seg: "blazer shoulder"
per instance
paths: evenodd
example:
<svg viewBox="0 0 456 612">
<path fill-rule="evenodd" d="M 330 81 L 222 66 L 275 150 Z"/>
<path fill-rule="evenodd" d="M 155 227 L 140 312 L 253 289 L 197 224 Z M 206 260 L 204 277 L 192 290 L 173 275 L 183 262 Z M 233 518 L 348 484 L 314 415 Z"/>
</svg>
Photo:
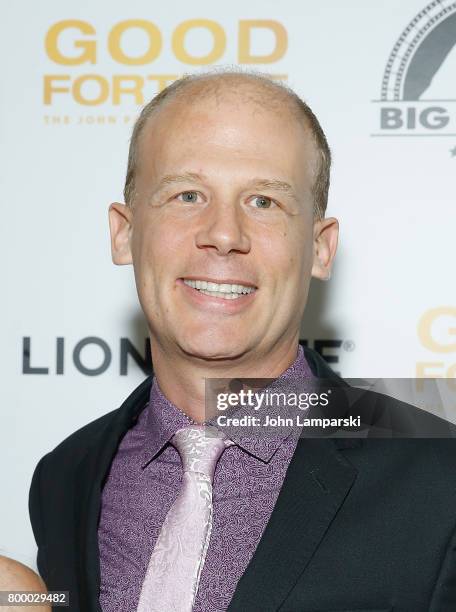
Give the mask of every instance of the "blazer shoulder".
<svg viewBox="0 0 456 612">
<path fill-rule="evenodd" d="M 437 438 L 429 440 L 430 452 L 432 452 L 436 462 L 443 473 L 448 475 L 452 481 L 456 483 L 456 472 L 455 468 L 456 462 L 456 438 L 452 437 L 450 438 Z M 454 425 L 453 427 L 453 436 L 454 436 Z"/>
<path fill-rule="evenodd" d="M 94 445 L 105 435 L 109 435 L 111 430 L 113 435 L 128 429 L 132 422 L 139 414 L 147 403 L 149 396 L 152 379 L 151 375 L 139 385 L 128 397 L 121 406 L 101 416 L 80 428 L 67 437 L 46 455 L 42 459 L 40 463 L 45 464 L 70 458 L 73 464 L 77 462 L 78 458 L 82 458 L 88 449 Z"/>
</svg>

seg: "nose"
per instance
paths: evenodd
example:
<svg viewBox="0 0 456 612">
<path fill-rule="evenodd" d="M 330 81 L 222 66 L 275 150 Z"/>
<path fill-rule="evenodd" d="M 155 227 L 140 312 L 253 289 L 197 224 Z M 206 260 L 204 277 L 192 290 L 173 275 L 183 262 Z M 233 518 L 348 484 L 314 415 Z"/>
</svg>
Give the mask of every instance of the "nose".
<svg viewBox="0 0 456 612">
<path fill-rule="evenodd" d="M 247 220 L 243 216 L 242 210 L 238 207 L 227 202 L 212 202 L 210 206 L 206 208 L 200 220 L 200 225 L 196 233 L 195 241 L 198 248 L 212 249 L 219 255 L 227 255 L 232 252 L 248 253 L 251 247 L 250 240 L 247 230 L 246 224 Z"/>
</svg>

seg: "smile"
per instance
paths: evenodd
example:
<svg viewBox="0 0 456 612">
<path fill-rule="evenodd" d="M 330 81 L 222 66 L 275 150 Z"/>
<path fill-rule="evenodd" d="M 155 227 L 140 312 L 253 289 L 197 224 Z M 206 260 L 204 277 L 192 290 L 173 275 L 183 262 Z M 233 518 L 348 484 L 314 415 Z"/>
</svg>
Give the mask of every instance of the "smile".
<svg viewBox="0 0 456 612">
<path fill-rule="evenodd" d="M 185 279 L 184 277 L 183 281 L 186 285 L 206 295 L 227 300 L 235 300 L 256 291 L 255 286 L 233 283 L 217 283 L 205 280 L 191 279 Z"/>
</svg>

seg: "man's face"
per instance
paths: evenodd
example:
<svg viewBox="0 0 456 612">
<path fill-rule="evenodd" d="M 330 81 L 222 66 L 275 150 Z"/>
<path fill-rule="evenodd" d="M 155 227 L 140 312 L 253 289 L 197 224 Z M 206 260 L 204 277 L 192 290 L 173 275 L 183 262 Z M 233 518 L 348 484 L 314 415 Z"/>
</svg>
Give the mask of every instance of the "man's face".
<svg viewBox="0 0 456 612">
<path fill-rule="evenodd" d="M 164 350 L 206 359 L 229 359 L 267 354 L 279 346 L 296 340 L 307 296 L 314 255 L 312 184 L 316 152 L 311 137 L 286 108 L 280 114 L 233 94 L 217 101 L 213 98 L 194 102 L 198 95 L 191 92 L 188 104 L 182 101 L 169 103 L 150 119 L 142 136 L 136 183 L 137 196 L 132 214 L 129 210 L 129 244 L 140 302 L 147 319 L 153 340 Z"/>
</svg>

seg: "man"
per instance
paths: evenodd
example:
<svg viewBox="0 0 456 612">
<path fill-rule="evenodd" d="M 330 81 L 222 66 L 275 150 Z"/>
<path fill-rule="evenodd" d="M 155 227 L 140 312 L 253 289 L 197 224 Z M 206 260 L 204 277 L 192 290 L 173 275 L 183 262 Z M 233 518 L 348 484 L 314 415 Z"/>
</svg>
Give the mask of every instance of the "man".
<svg viewBox="0 0 456 612">
<path fill-rule="evenodd" d="M 336 386 L 341 383 L 317 354 L 299 345 L 299 330 L 311 278 L 329 279 L 338 237 L 338 220 L 325 217 L 329 179 L 330 152 L 321 127 L 310 109 L 291 91 L 258 75 L 227 72 L 185 78 L 171 85 L 145 107 L 133 130 L 125 191 L 126 204 L 112 204 L 109 213 L 114 263 L 133 264 L 139 299 L 149 325 L 154 373 L 119 408 L 72 435 L 42 460 L 35 471 L 30 500 L 31 519 L 38 545 L 38 566 L 49 588 L 70 590 L 71 609 L 85 611 L 267 611 L 370 610 L 443 611 L 455 609 L 454 529 L 456 521 L 456 446 L 452 440 L 299 439 L 294 434 L 275 439 L 225 435 L 216 428 L 204 428 L 204 440 L 188 459 L 184 447 L 214 415 L 205 405 L 205 378 L 331 379 Z M 207 471 L 188 468 L 210 438 L 218 455 Z M 378 405 L 362 397 L 362 410 L 378 414 Z"/>
<path fill-rule="evenodd" d="M 20 602 L 20 595 L 22 591 L 27 591 L 32 592 L 37 601 L 34 607 L 35 612 L 49 612 L 51 608 L 46 604 L 46 600 L 43 599 L 42 605 L 38 605 L 41 596 L 45 597 L 47 592 L 42 580 L 34 571 L 25 565 L 15 560 L 0 554 L 0 593 L 9 593 L 10 595 L 18 597 L 17 602 L 11 601 L 11 606 L 7 606 L 8 594 L 2 604 L 2 612 L 15 612 Z"/>
</svg>

